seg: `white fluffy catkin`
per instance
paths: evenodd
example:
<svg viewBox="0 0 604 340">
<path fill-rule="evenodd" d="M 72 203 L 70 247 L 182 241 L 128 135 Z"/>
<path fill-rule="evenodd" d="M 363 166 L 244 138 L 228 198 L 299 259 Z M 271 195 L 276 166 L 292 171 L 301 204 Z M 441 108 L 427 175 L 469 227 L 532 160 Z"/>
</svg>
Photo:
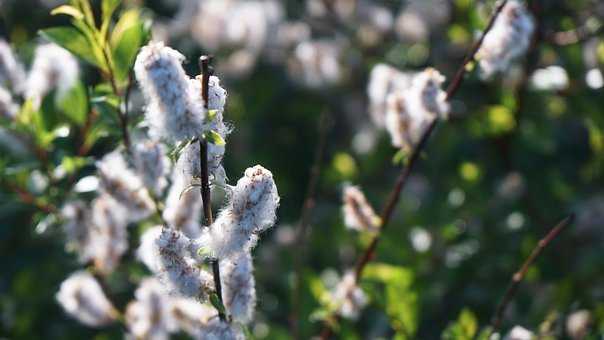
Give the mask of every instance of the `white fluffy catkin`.
<svg viewBox="0 0 604 340">
<path fill-rule="evenodd" d="M 279 202 L 278 192 L 271 172 L 261 166 L 257 165 L 246 170 L 243 177 L 239 179 L 236 186 L 232 188 L 232 192 L 230 200 L 226 207 L 221 211 L 213 225 L 209 228 L 204 229 L 203 234 L 196 240 L 197 244 L 210 252 L 211 256 L 221 259 L 226 259 L 242 251 L 246 252 L 255 246 L 259 233 L 273 226 L 276 218 L 276 212 Z"/>
<path fill-rule="evenodd" d="M 0 39 L 0 87 L 10 88 L 15 93 L 20 93 L 24 90 L 26 75 L 23 66 L 19 60 L 18 60 L 10 46 L 4 39 Z"/>
<path fill-rule="evenodd" d="M 147 191 L 140 177 L 130 169 L 120 152 L 116 150 L 104 156 L 101 161 L 96 162 L 99 175 L 101 192 L 105 192 L 122 205 L 128 210 L 129 221 L 135 222 L 143 219 L 149 216 L 154 210 L 154 204 Z"/>
<path fill-rule="evenodd" d="M 81 255 L 89 241 L 89 232 L 90 234 L 89 226 L 91 218 L 90 211 L 84 202 L 80 201 L 73 201 L 65 204 L 61 210 L 61 216 L 65 221 L 63 228 L 67 240 L 66 245 L 66 249 L 76 251 Z"/>
<path fill-rule="evenodd" d="M 371 117 L 375 125 L 382 128 L 385 127 L 385 119 L 388 95 L 398 92 L 402 92 L 411 87 L 412 81 L 414 74 L 400 71 L 393 67 L 385 64 L 377 64 L 372 69 L 370 73 L 367 91 L 369 102 L 369 106 Z"/>
<path fill-rule="evenodd" d="M 77 60 L 66 50 L 53 43 L 38 46 L 35 51 L 33 63 L 26 82 L 25 97 L 31 100 L 35 107 L 39 107 L 43 99 L 51 90 L 56 89 L 59 96 L 63 95 L 74 86 L 79 76 L 79 69 Z"/>
<path fill-rule="evenodd" d="M 92 204 L 91 220 L 88 226 L 88 240 L 81 254 L 81 261 L 92 261 L 97 270 L 103 274 L 107 274 L 113 271 L 118 264 L 121 257 L 128 248 L 127 232 L 128 212 L 114 200 L 106 194 L 103 194 L 95 199 Z"/>
<path fill-rule="evenodd" d="M 150 134 L 156 138 L 163 138 L 170 141 L 180 141 L 200 136 L 203 132 L 205 117 L 206 113 L 202 101 L 198 101 L 199 95 L 181 65 L 185 58 L 182 54 L 160 42 L 151 42 L 142 48 L 137 57 L 134 68 L 135 74 L 146 100 L 146 122 L 150 129 Z"/>
<path fill-rule="evenodd" d="M 169 339 L 169 333 L 175 331 L 177 326 L 176 321 L 173 317 L 171 306 L 172 298 L 164 293 L 164 289 L 159 281 L 153 278 L 147 278 L 141 282 L 135 293 L 135 300 L 129 303 L 126 310 L 126 323 L 130 333 L 137 339 L 151 339 L 156 340 Z"/>
<path fill-rule="evenodd" d="M 346 227 L 360 231 L 367 231 L 374 232 L 378 230 L 380 223 L 380 218 L 375 213 L 375 212 L 367 200 L 360 188 L 356 186 L 346 186 L 343 191 L 343 203 L 342 210 Z"/>
<path fill-rule="evenodd" d="M 171 294 L 189 297 L 198 298 L 202 300 L 206 298 L 206 292 L 212 289 L 213 281 L 212 275 L 204 270 L 200 269 L 196 260 L 191 240 L 181 233 L 171 228 L 154 227 L 146 231 L 141 238 L 141 244 L 137 252 L 138 258 L 149 267 L 150 270 L 155 273 L 160 280 L 165 286 L 167 291 Z"/>
<path fill-rule="evenodd" d="M 513 60 L 523 55 L 527 50 L 530 44 L 535 28 L 535 24 L 533 18 L 522 1 L 510 0 L 505 5 L 497 17 L 491 29 L 485 36 L 480 48 L 476 54 L 476 58 L 479 62 L 483 77 L 488 78 L 497 72 L 501 72 L 505 71 Z"/>
<path fill-rule="evenodd" d="M 60 289 L 56 296 L 57 301 L 69 315 L 86 325 L 93 327 L 99 327 L 104 326 L 114 321 L 117 316 L 117 312 L 102 290 L 101 286 L 91 274 L 85 271 L 78 271 L 70 275 L 66 280 L 61 283 Z"/>
<path fill-rule="evenodd" d="M 351 271 L 346 273 L 336 287 L 334 292 L 332 293 L 332 297 L 337 307 L 338 314 L 345 318 L 353 320 L 358 318 L 362 309 L 367 305 L 368 299 L 363 291 L 355 282 L 354 273 Z"/>
<path fill-rule="evenodd" d="M 446 101 L 446 94 L 441 88 L 445 78 L 435 69 L 429 68 L 414 76 L 411 87 L 406 90 L 390 94 L 387 99 L 386 128 L 390 135 L 392 143 L 395 147 L 409 149 L 413 147 L 418 143 L 421 136 L 424 131 L 434 119 L 441 118 L 446 119 L 450 107 Z"/>
<path fill-rule="evenodd" d="M 235 321 L 246 324 L 252 321 L 256 302 L 255 280 L 253 274 L 253 262 L 250 252 L 240 252 L 231 258 L 220 261 L 221 279 L 224 304 L 227 310 L 228 314 L 232 316 Z"/>
<path fill-rule="evenodd" d="M 4 88 L 0 86 L 0 117 L 3 117 L 12 120 L 15 118 L 19 110 L 19 105 L 14 101 L 12 96 L 10 92 Z"/>
<path fill-rule="evenodd" d="M 147 189 L 153 193 L 157 197 L 162 193 L 167 184 L 167 180 L 166 177 L 170 169 L 170 162 L 166 155 L 165 147 L 159 142 L 147 140 L 134 144 L 134 164 L 138 174 Z"/>
</svg>

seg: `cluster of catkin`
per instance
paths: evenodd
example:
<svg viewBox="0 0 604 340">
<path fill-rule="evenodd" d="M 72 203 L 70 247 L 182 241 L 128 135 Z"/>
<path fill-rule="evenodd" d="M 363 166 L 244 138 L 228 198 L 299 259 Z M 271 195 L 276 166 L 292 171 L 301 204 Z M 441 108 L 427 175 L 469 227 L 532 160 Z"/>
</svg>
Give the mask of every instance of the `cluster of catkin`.
<svg viewBox="0 0 604 340">
<path fill-rule="evenodd" d="M 145 118 L 141 130 L 148 131 L 134 142 L 131 150 L 118 149 L 106 155 L 97 164 L 99 184 L 98 196 L 89 205 L 79 200 L 66 204 L 62 209 L 69 246 L 78 252 L 81 262 L 90 264 L 91 270 L 75 272 L 62 283 L 56 297 L 67 313 L 87 325 L 97 328 L 123 319 L 131 337 L 138 339 L 163 339 L 176 332 L 185 332 L 197 339 L 243 339 L 242 326 L 252 321 L 256 302 L 252 250 L 262 232 L 274 225 L 279 201 L 277 189 L 271 172 L 259 165 L 247 169 L 234 186 L 228 185 L 222 161 L 225 150 L 224 143 L 213 142 L 207 136 L 214 134 L 224 141 L 230 131 L 223 120 L 227 94 L 216 76 L 209 77 L 207 103 L 202 96 L 202 75 L 192 79 L 183 70 L 184 55 L 160 42 L 151 42 L 138 53 L 134 69 L 137 80 L 146 101 Z M 129 227 L 158 218 L 163 224 L 146 229 L 140 238 L 136 258 L 147 266 L 151 275 L 141 281 L 125 311 L 119 312 L 107 297 L 96 277 L 102 278 L 116 269 L 128 248 Z M 228 198 L 212 225 L 202 225 L 202 197 L 198 187 L 203 163 L 207 164 L 211 188 L 225 190 Z M 209 303 L 218 292 L 214 282 L 220 282 L 222 289 L 222 306 Z M 210 261 L 218 261 L 221 276 L 217 279 L 209 268 Z M 175 164 L 171 164 L 167 154 L 168 149 L 179 149 Z M 201 140 L 207 140 L 207 159 L 200 159 Z M 223 306 L 226 317 L 218 317 Z"/>
</svg>

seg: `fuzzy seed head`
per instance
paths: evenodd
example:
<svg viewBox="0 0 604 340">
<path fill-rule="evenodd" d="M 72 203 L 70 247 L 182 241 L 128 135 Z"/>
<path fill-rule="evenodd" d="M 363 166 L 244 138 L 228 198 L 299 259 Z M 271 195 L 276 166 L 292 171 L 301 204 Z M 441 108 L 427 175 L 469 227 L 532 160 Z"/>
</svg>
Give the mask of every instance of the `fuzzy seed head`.
<svg viewBox="0 0 604 340">
<path fill-rule="evenodd" d="M 93 327 L 100 327 L 111 323 L 116 319 L 117 313 L 115 309 L 103 292 L 101 287 L 94 277 L 90 273 L 83 271 L 78 271 L 70 275 L 66 280 L 61 283 L 60 289 L 56 296 L 57 301 L 69 315 L 86 325 Z"/>
<path fill-rule="evenodd" d="M 378 64 L 372 68 L 369 78 L 369 82 L 367 90 L 370 104 L 370 109 L 371 117 L 375 125 L 379 127 L 384 127 L 387 104 L 387 98 L 390 94 L 404 91 L 411 87 L 412 81 L 414 74 L 410 73 L 402 72 L 391 66 L 384 64 Z"/>
<path fill-rule="evenodd" d="M 492 28 L 485 36 L 480 48 L 476 53 L 476 57 L 479 62 L 483 77 L 488 78 L 495 73 L 507 70 L 512 61 L 523 55 L 527 50 L 530 44 L 535 28 L 535 24 L 533 18 L 522 1 L 514 0 L 510 0 L 505 5 L 495 20 Z"/>
<path fill-rule="evenodd" d="M 403 91 L 390 94 L 387 99 L 386 124 L 386 128 L 390 135 L 393 146 L 401 148 L 409 149 L 416 145 L 424 131 L 434 119 L 441 118 L 447 118 L 449 106 L 446 100 L 446 94 L 441 88 L 444 78 L 438 71 L 429 68 L 414 76 L 411 87 Z"/>
<path fill-rule="evenodd" d="M 126 311 L 126 323 L 131 334 L 137 339 L 169 339 L 169 333 L 175 331 L 177 326 L 171 312 L 171 298 L 165 294 L 161 283 L 155 279 L 151 278 L 147 278 L 141 282 L 135 293 L 135 300 L 128 304 Z"/>
<path fill-rule="evenodd" d="M 368 303 L 368 300 L 363 290 L 355 283 L 354 272 L 348 272 L 343 277 L 336 287 L 332 297 L 338 307 L 338 313 L 345 318 L 354 320 L 358 318 L 361 311 Z"/>
<path fill-rule="evenodd" d="M 19 60 L 18 60 L 10 46 L 4 39 L 0 39 L 0 88 L 3 87 L 9 88 L 16 93 L 20 93 L 24 90 L 26 75 L 23 66 Z"/>
<path fill-rule="evenodd" d="M 39 107 L 43 98 L 52 90 L 56 89 L 59 96 L 63 95 L 74 86 L 79 76 L 79 69 L 77 60 L 66 50 L 55 44 L 45 44 L 37 47 L 35 51 L 33 63 L 26 82 L 25 97 L 32 100 L 35 107 Z"/>
<path fill-rule="evenodd" d="M 205 111 L 203 107 L 203 102 L 199 100 L 199 94 L 191 85 L 190 79 L 186 74 L 181 64 L 186 59 L 182 54 L 160 42 L 151 42 L 142 48 L 137 57 L 134 68 L 136 76 L 146 100 L 146 122 L 150 129 L 150 134 L 156 138 L 161 138 L 171 141 L 179 141 L 197 137 L 203 133 L 203 124 L 205 117 Z"/>
<path fill-rule="evenodd" d="M 222 287 L 223 297 L 224 303 L 229 315 L 236 321 L 246 324 L 252 321 L 256 302 L 255 280 L 253 274 L 253 264 L 250 252 L 241 252 L 232 258 L 220 262 Z"/>
<path fill-rule="evenodd" d="M 135 144 L 134 148 L 134 161 L 137 172 L 145 186 L 147 188 L 157 196 L 160 196 L 167 184 L 167 180 L 166 177 L 169 171 L 170 165 L 169 159 L 166 156 L 165 147 L 160 143 L 152 141 L 146 141 Z"/>
<path fill-rule="evenodd" d="M 380 222 L 378 217 L 362 192 L 359 187 L 353 186 L 348 186 L 344 188 L 343 197 L 343 206 L 342 208 L 345 224 L 348 228 L 360 231 L 368 231 L 373 232 L 378 231 Z"/>
</svg>

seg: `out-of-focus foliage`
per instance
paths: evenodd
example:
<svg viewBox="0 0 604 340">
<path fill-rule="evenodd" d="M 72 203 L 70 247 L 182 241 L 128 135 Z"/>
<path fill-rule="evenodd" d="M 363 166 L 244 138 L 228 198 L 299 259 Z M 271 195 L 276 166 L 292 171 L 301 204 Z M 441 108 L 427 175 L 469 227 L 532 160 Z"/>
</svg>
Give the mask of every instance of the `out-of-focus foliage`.
<svg viewBox="0 0 604 340">
<path fill-rule="evenodd" d="M 478 33 L 484 28 L 495 1 L 444 0 L 322 1 L 262 1 L 208 0 L 92 1 L 92 8 L 85 7 L 86 1 L 0 0 L 0 33 L 30 71 L 38 44 L 51 41 L 63 46 L 79 59 L 79 75 L 69 89 L 49 91 L 38 105 L 28 98 L 15 96 L 20 109 L 15 120 L 0 115 L 0 338 L 110 339 L 123 337 L 119 325 L 97 330 L 86 328 L 66 316 L 54 299 L 60 282 L 80 266 L 75 255 L 66 248 L 60 220 L 55 213 L 71 198 L 91 199 L 96 189 L 94 162 L 122 143 L 120 112 L 127 112 L 132 132 L 142 120 L 143 99 L 130 74 L 138 49 L 153 37 L 185 53 L 189 74 L 198 74 L 198 55 L 212 53 L 229 97 L 224 117 L 235 129 L 228 140 L 224 163 L 228 174 L 240 174 L 251 164 L 262 164 L 273 172 L 281 197 L 277 227 L 266 234 L 254 254 L 258 308 L 249 332 L 256 339 L 290 339 L 291 314 L 299 320 L 301 339 L 320 333 L 323 322 L 334 308 L 329 293 L 369 243 L 370 233 L 348 231 L 341 213 L 341 190 L 347 182 L 360 185 L 376 212 L 384 205 L 406 155 L 393 148 L 386 133 L 372 123 L 366 91 L 370 71 L 377 63 L 386 63 L 406 71 L 419 71 L 431 65 L 450 80 Z M 604 233 L 604 79 L 604 6 L 597 0 L 529 0 L 528 5 L 537 8 L 539 38 L 535 48 L 503 74 L 484 81 L 475 62 L 469 65 L 463 86 L 451 102 L 450 119 L 438 127 L 402 195 L 395 214 L 360 285 L 370 301 L 356 321 L 328 319 L 342 339 L 486 339 L 490 321 L 513 273 L 554 223 L 570 212 L 577 213 L 577 221 L 554 241 L 531 268 L 504 318 L 503 334 L 518 324 L 545 338 L 575 339 L 570 316 L 583 309 L 591 313 L 585 339 L 597 339 L 604 334 Z M 328 118 L 327 140 L 305 250 L 300 253 L 295 235 L 319 137 L 319 118 L 324 112 Z M 106 280 L 111 300 L 122 310 L 147 271 L 135 261 L 124 261 Z M 292 314 L 297 257 L 303 254 L 299 312 Z M 132 260 L 140 235 L 150 224 L 130 229 L 128 260 Z"/>
</svg>

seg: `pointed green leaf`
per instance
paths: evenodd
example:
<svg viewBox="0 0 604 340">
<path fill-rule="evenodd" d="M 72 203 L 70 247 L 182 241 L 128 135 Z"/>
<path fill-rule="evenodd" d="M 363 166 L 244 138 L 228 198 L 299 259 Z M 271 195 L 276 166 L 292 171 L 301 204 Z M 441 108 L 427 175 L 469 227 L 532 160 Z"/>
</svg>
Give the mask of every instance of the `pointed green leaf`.
<svg viewBox="0 0 604 340">
<path fill-rule="evenodd" d="M 226 144 L 226 143 L 222 136 L 217 132 L 213 130 L 210 130 L 206 135 L 206 139 L 208 142 L 218 146 L 222 146 Z"/>
<path fill-rule="evenodd" d="M 130 71 L 134 63 L 138 51 L 144 42 L 144 29 L 142 21 L 140 19 L 140 14 L 138 10 L 134 9 L 125 12 L 118 21 L 111 35 L 110 43 L 112 51 L 116 77 L 118 81 L 122 83 L 127 80 Z"/>
<path fill-rule="evenodd" d="M 84 86 L 81 82 L 77 82 L 72 88 L 58 99 L 57 106 L 68 118 L 78 125 L 82 125 L 85 123 L 88 110 L 88 103 L 86 90 Z"/>
<path fill-rule="evenodd" d="M 87 38 L 77 29 L 70 27 L 55 27 L 42 30 L 39 33 L 48 40 L 55 43 L 71 52 L 76 56 L 96 66 L 103 68 L 103 65 L 97 57 L 92 48 Z"/>
<path fill-rule="evenodd" d="M 79 10 L 76 8 L 72 6 L 66 5 L 61 5 L 51 11 L 51 15 L 56 15 L 63 14 L 68 15 L 72 17 L 77 20 L 81 20 L 84 18 L 84 14 Z"/>
<path fill-rule="evenodd" d="M 102 22 L 100 31 L 101 35 L 104 39 L 107 37 L 107 33 L 111 22 L 111 18 L 116 9 L 121 1 L 119 0 L 102 0 Z"/>
</svg>

